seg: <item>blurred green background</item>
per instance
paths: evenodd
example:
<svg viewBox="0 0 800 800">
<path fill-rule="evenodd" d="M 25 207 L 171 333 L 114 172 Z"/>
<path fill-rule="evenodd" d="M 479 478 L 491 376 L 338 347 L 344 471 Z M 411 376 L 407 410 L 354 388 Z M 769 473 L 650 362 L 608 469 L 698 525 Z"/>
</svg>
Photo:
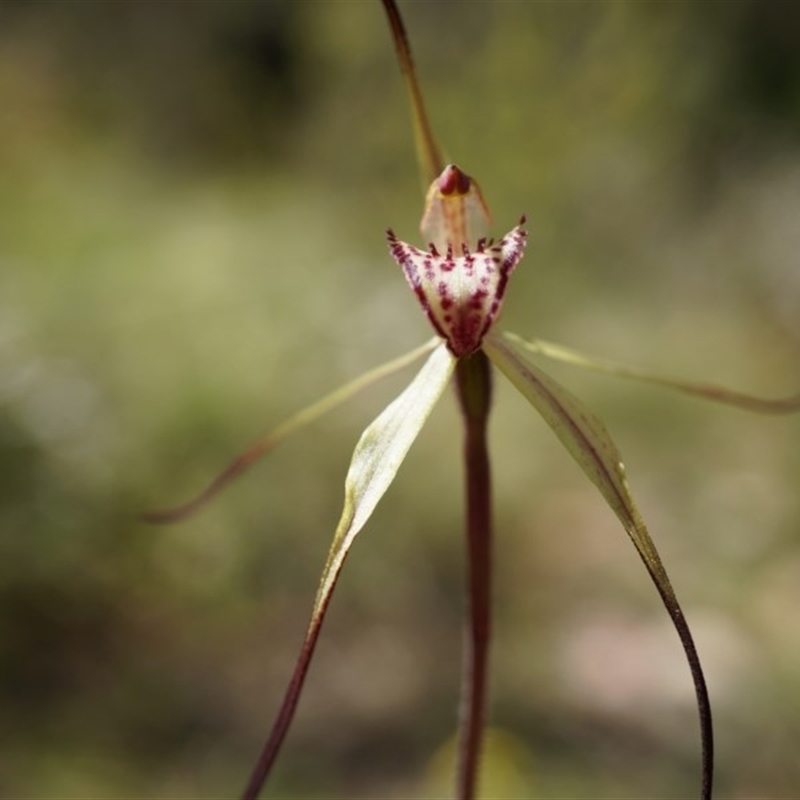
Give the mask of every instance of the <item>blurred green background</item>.
<svg viewBox="0 0 800 800">
<path fill-rule="evenodd" d="M 331 388 L 427 339 L 430 330 L 383 242 L 387 225 L 414 242 L 422 203 L 404 93 L 378 0 L 310 2 L 2 2 L 0 15 L 0 796 L 11 798 L 220 798 L 240 792 L 271 722 L 302 637 L 320 570 L 339 511 L 348 457 L 361 430 L 409 379 L 405 374 L 383 382 L 287 442 L 197 518 L 169 529 L 140 525 L 137 512 L 185 500 L 247 443 Z M 480 181 L 501 234 L 528 213 L 529 252 L 512 280 L 502 326 L 648 368 L 774 396 L 798 390 L 800 342 L 800 3 L 478 2 L 401 2 L 436 130 L 450 157 Z M 484 797 L 641 798 L 697 796 L 699 749 L 693 691 L 677 638 L 631 546 L 598 495 L 522 399 L 498 379 L 493 434 L 497 530 L 492 725 Z M 717 728 L 719 798 L 796 798 L 800 781 L 800 419 L 759 417 L 554 365 L 551 371 L 605 418 L 625 455 L 631 482 L 693 627 L 710 686 Z M 449 395 L 433 417 L 351 555 L 268 797 L 449 797 L 460 660 L 463 554 L 459 418 Z"/>
</svg>

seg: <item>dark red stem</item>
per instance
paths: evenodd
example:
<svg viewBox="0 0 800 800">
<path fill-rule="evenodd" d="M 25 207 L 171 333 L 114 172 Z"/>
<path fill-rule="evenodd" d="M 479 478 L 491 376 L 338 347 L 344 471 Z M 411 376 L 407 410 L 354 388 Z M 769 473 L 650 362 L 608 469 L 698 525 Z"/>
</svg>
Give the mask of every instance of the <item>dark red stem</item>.
<svg viewBox="0 0 800 800">
<path fill-rule="evenodd" d="M 457 797 L 461 800 L 471 800 L 475 797 L 485 716 L 491 615 L 491 493 L 490 470 L 487 443 L 487 427 L 491 398 L 491 374 L 488 360 L 482 351 L 461 358 L 457 366 L 457 390 L 465 422 L 466 512 L 468 591 L 468 628 L 465 642 L 459 727 L 459 748 L 457 768 Z"/>
<path fill-rule="evenodd" d="M 242 800 L 257 800 L 290 727 L 298 704 L 307 672 L 311 662 L 319 635 L 331 597 L 330 593 L 318 613 L 313 616 L 280 709 L 268 738 L 264 745 L 242 796 Z"/>
</svg>

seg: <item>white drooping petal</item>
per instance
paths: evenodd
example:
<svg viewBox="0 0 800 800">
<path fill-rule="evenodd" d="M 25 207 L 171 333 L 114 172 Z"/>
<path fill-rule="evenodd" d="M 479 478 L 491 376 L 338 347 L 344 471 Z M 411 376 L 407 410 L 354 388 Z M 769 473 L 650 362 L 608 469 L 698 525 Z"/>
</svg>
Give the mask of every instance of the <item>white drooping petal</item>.
<svg viewBox="0 0 800 800">
<path fill-rule="evenodd" d="M 355 537 L 372 514 L 377 504 L 393 480 L 409 449 L 445 388 L 454 370 L 455 359 L 442 343 L 433 353 L 409 386 L 368 426 L 357 443 L 346 479 L 344 509 L 331 546 L 318 591 L 314 609 L 315 617 L 325 608 L 341 567 Z"/>
<path fill-rule="evenodd" d="M 440 254 L 433 245 L 429 251 L 423 251 L 397 239 L 393 232 L 388 232 L 391 255 L 403 269 L 408 281 L 434 328 L 447 342 L 452 353 L 458 357 L 478 350 L 484 337 L 499 314 L 510 274 L 522 258 L 527 234 L 521 226 L 523 221 L 498 242 L 491 244 L 480 241 L 473 253 L 465 247 L 458 255 L 450 246 L 445 254 Z"/>
</svg>

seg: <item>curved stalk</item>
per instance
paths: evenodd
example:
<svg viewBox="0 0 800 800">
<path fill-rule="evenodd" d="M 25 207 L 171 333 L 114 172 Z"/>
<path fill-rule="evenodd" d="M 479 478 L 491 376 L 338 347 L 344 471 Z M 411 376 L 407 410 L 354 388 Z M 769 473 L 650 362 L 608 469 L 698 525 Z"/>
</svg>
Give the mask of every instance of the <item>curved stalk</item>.
<svg viewBox="0 0 800 800">
<path fill-rule="evenodd" d="M 257 800 L 268 777 L 293 720 L 310 664 L 313 656 L 320 631 L 331 596 L 329 593 L 320 612 L 312 620 L 280 708 L 268 738 L 249 777 L 247 785 L 242 796 L 242 800 Z"/>
<path fill-rule="evenodd" d="M 401 16 L 394 0 L 382 0 L 390 26 L 393 40 L 408 94 L 412 117 L 415 142 L 419 166 L 421 170 L 423 190 L 441 173 L 444 167 L 444 160 L 431 127 L 417 79 L 406 30 Z"/>
<path fill-rule="evenodd" d="M 459 747 L 457 769 L 457 797 L 462 800 L 475 798 L 486 704 L 491 613 L 491 492 L 490 469 L 487 445 L 487 428 L 491 397 L 491 372 L 488 360 L 481 350 L 459 360 L 456 370 L 457 389 L 465 424 L 464 452 L 466 471 L 466 512 L 468 597 L 468 629 L 465 637 L 459 727 Z"/>
</svg>

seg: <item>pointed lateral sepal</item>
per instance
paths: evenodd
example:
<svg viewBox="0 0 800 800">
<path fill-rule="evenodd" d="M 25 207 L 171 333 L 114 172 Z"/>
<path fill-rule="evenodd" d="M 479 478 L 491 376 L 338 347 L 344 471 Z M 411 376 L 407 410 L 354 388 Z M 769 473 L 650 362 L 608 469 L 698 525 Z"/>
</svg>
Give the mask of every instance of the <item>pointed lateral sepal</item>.
<svg viewBox="0 0 800 800">
<path fill-rule="evenodd" d="M 576 350 L 542 340 L 525 341 L 516 334 L 505 332 L 504 337 L 515 344 L 531 352 L 556 360 L 607 374 L 648 383 L 723 404 L 758 413 L 771 414 L 782 414 L 800 411 L 800 393 L 782 398 L 762 398 L 708 383 L 673 378 L 651 373 L 607 360 L 584 354 Z"/>
<path fill-rule="evenodd" d="M 444 346 L 440 345 L 432 354 L 412 382 L 364 431 L 355 449 L 345 483 L 345 503 L 324 570 L 314 608 L 314 614 L 320 613 L 326 602 L 352 541 L 371 515 L 377 504 L 393 480 L 408 451 L 444 390 L 454 370 L 455 360 Z"/>
<path fill-rule="evenodd" d="M 444 345 L 440 344 L 411 383 L 364 431 L 355 449 L 346 479 L 344 508 L 323 570 L 308 629 L 280 710 L 244 795 L 246 799 L 257 798 L 290 725 L 328 606 L 344 562 L 356 536 L 370 517 L 377 504 L 393 480 L 408 451 L 452 376 L 456 361 Z"/>
<path fill-rule="evenodd" d="M 713 765 L 713 736 L 710 705 L 703 672 L 691 633 L 657 550 L 630 493 L 621 457 L 603 422 L 557 382 L 519 355 L 502 337 L 491 334 L 484 340 L 483 351 L 537 410 L 584 472 L 599 490 L 624 527 L 646 567 L 679 636 L 688 661 L 694 683 L 700 720 L 703 771 L 702 798 L 708 800 L 711 796 Z"/>
<path fill-rule="evenodd" d="M 433 245 L 428 252 L 422 251 L 398 239 L 391 230 L 387 232 L 391 255 L 402 268 L 407 279 L 434 328 L 446 341 L 451 352 L 458 357 L 476 351 L 499 314 L 510 274 L 523 256 L 527 233 L 522 227 L 524 216 L 520 223 L 497 243 L 479 241 L 474 253 L 465 248 L 457 255 L 450 246 L 445 254 L 440 254 Z"/>
</svg>

